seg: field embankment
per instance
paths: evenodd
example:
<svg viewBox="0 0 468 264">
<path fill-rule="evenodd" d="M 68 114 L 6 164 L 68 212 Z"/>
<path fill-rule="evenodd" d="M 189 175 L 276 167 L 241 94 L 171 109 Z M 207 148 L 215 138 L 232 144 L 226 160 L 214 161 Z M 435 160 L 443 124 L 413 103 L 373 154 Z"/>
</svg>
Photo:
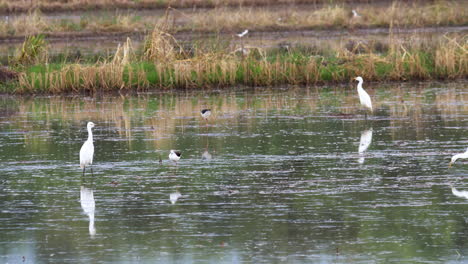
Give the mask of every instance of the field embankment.
<svg viewBox="0 0 468 264">
<path fill-rule="evenodd" d="M 382 81 L 399 80 L 465 79 L 468 75 L 468 43 L 466 38 L 448 38 L 433 44 L 416 43 L 418 44 L 391 42 L 386 46 L 373 46 L 365 42 L 357 42 L 345 49 L 334 49 L 318 51 L 299 47 L 292 49 L 282 48 L 267 50 L 256 48 L 247 49 L 242 47 L 235 50 L 225 46 L 196 47 L 185 51 L 171 35 L 157 28 L 148 37 L 142 50 L 134 49 L 129 39 L 125 45 L 118 48 L 112 59 L 100 61 L 92 64 L 74 63 L 47 63 L 47 51 L 41 50 L 41 39 L 33 39 L 24 45 L 25 54 L 17 58 L 21 58 L 16 67 L 20 72 L 18 80 L 2 86 L 3 92 L 14 93 L 34 93 L 105 92 L 125 90 L 130 91 L 138 91 L 174 89 L 202 89 L 212 87 L 216 88 L 240 85 L 257 86 L 268 86 L 289 84 L 294 85 L 306 85 L 347 82 L 353 77 L 360 75 L 366 80 Z"/>
</svg>

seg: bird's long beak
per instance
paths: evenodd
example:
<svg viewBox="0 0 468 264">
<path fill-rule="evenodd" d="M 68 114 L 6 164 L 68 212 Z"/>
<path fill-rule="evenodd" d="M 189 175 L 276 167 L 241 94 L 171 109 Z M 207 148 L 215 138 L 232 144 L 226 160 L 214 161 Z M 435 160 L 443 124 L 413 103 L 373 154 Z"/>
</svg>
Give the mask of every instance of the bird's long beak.
<svg viewBox="0 0 468 264">
<path fill-rule="evenodd" d="M 453 163 L 451 162 L 450 161 L 448 166 L 450 169 Z"/>
</svg>

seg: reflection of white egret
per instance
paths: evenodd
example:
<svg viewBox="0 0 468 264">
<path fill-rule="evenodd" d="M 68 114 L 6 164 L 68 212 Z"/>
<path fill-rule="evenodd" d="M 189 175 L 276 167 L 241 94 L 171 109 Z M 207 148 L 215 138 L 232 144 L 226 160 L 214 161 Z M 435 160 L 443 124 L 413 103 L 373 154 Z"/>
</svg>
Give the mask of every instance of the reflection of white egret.
<svg viewBox="0 0 468 264">
<path fill-rule="evenodd" d="M 177 160 L 178 161 L 180 160 L 181 152 L 173 150 L 171 150 L 169 155 L 169 159 L 177 164 Z"/>
<path fill-rule="evenodd" d="M 180 197 L 181 197 L 181 193 L 177 191 L 175 192 L 170 194 L 170 200 L 171 204 L 175 204 Z"/>
<path fill-rule="evenodd" d="M 365 158 L 362 155 L 368 148 L 370 145 L 372 141 L 373 130 L 372 129 L 362 131 L 360 139 L 360 143 L 359 145 L 358 152 L 360 155 L 360 159 L 359 157 L 358 161 L 360 164 L 364 163 Z"/>
<path fill-rule="evenodd" d="M 85 141 L 80 150 L 80 166 L 83 170 L 83 174 L 84 174 L 86 166 L 91 165 L 92 165 L 94 152 L 93 138 L 92 129 L 93 128 L 95 124 L 92 122 L 88 122 L 87 125 L 88 135 L 88 139 Z"/>
<path fill-rule="evenodd" d="M 373 111 L 371 99 L 369 95 L 362 87 L 363 82 L 363 78 L 359 76 L 354 79 L 357 80 L 359 82 L 357 86 L 357 89 L 361 105 L 368 109 L 372 112 Z"/>
<path fill-rule="evenodd" d="M 452 187 L 452 191 L 453 195 L 457 196 L 458 197 L 468 199 L 468 191 L 458 191 L 456 188 Z"/>
<path fill-rule="evenodd" d="M 246 31 L 245 29 L 242 33 L 236 34 L 239 38 L 242 38 L 243 37 L 249 32 L 247 28 Z"/>
<path fill-rule="evenodd" d="M 458 159 L 464 159 L 468 158 L 468 149 L 463 153 L 457 154 L 452 157 L 450 163 L 449 162 L 449 167 L 451 167 L 454 162 Z"/>
<path fill-rule="evenodd" d="M 96 232 L 94 225 L 95 202 L 95 201 L 93 193 L 93 190 L 84 186 L 81 186 L 80 195 L 80 200 L 81 206 L 85 214 L 87 214 L 89 218 L 89 232 L 91 236 L 95 236 Z"/>
</svg>

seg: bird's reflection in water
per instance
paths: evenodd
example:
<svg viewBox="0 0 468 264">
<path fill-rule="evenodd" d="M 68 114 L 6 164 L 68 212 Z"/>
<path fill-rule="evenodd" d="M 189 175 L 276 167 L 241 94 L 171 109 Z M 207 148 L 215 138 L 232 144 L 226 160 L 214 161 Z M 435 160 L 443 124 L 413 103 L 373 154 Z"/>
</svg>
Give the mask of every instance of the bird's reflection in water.
<svg viewBox="0 0 468 264">
<path fill-rule="evenodd" d="M 92 238 L 96 234 L 96 230 L 94 226 L 95 203 L 95 201 L 92 187 L 87 187 L 83 185 L 82 184 L 80 191 L 80 200 L 81 206 L 85 214 L 88 215 L 89 219 L 89 232 Z"/>
<path fill-rule="evenodd" d="M 458 191 L 455 187 L 451 187 L 452 193 L 454 195 L 458 197 L 468 199 L 468 191 Z"/>
<path fill-rule="evenodd" d="M 363 164 L 365 160 L 364 154 L 370 145 L 372 141 L 372 138 L 373 130 L 371 127 L 370 129 L 362 131 L 360 139 L 359 149 L 358 150 L 359 156 L 358 163 Z"/>
<path fill-rule="evenodd" d="M 212 155 L 208 152 L 208 148 L 207 150 L 206 148 L 202 155 L 202 160 L 210 161 L 212 159 Z"/>
<path fill-rule="evenodd" d="M 180 197 L 182 196 L 180 192 L 178 191 L 173 192 L 175 193 L 171 193 L 169 198 L 171 203 L 171 204 L 175 204 Z"/>
</svg>

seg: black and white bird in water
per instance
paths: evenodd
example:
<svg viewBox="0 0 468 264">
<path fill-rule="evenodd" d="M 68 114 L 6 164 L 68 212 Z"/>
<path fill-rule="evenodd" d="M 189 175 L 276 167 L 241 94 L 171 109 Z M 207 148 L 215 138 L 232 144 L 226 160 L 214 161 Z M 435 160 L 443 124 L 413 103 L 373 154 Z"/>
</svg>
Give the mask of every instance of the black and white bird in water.
<svg viewBox="0 0 468 264">
<path fill-rule="evenodd" d="M 247 29 L 245 30 L 241 33 L 237 34 L 236 35 L 240 38 L 244 37 L 247 33 L 248 35 L 249 30 Z"/>
<path fill-rule="evenodd" d="M 177 164 L 177 161 L 179 161 L 181 156 L 181 152 L 179 151 L 171 150 L 169 155 L 169 159 Z"/>
<path fill-rule="evenodd" d="M 201 116 L 206 120 L 208 119 L 211 114 L 211 109 L 202 109 L 201 112 Z"/>
</svg>

